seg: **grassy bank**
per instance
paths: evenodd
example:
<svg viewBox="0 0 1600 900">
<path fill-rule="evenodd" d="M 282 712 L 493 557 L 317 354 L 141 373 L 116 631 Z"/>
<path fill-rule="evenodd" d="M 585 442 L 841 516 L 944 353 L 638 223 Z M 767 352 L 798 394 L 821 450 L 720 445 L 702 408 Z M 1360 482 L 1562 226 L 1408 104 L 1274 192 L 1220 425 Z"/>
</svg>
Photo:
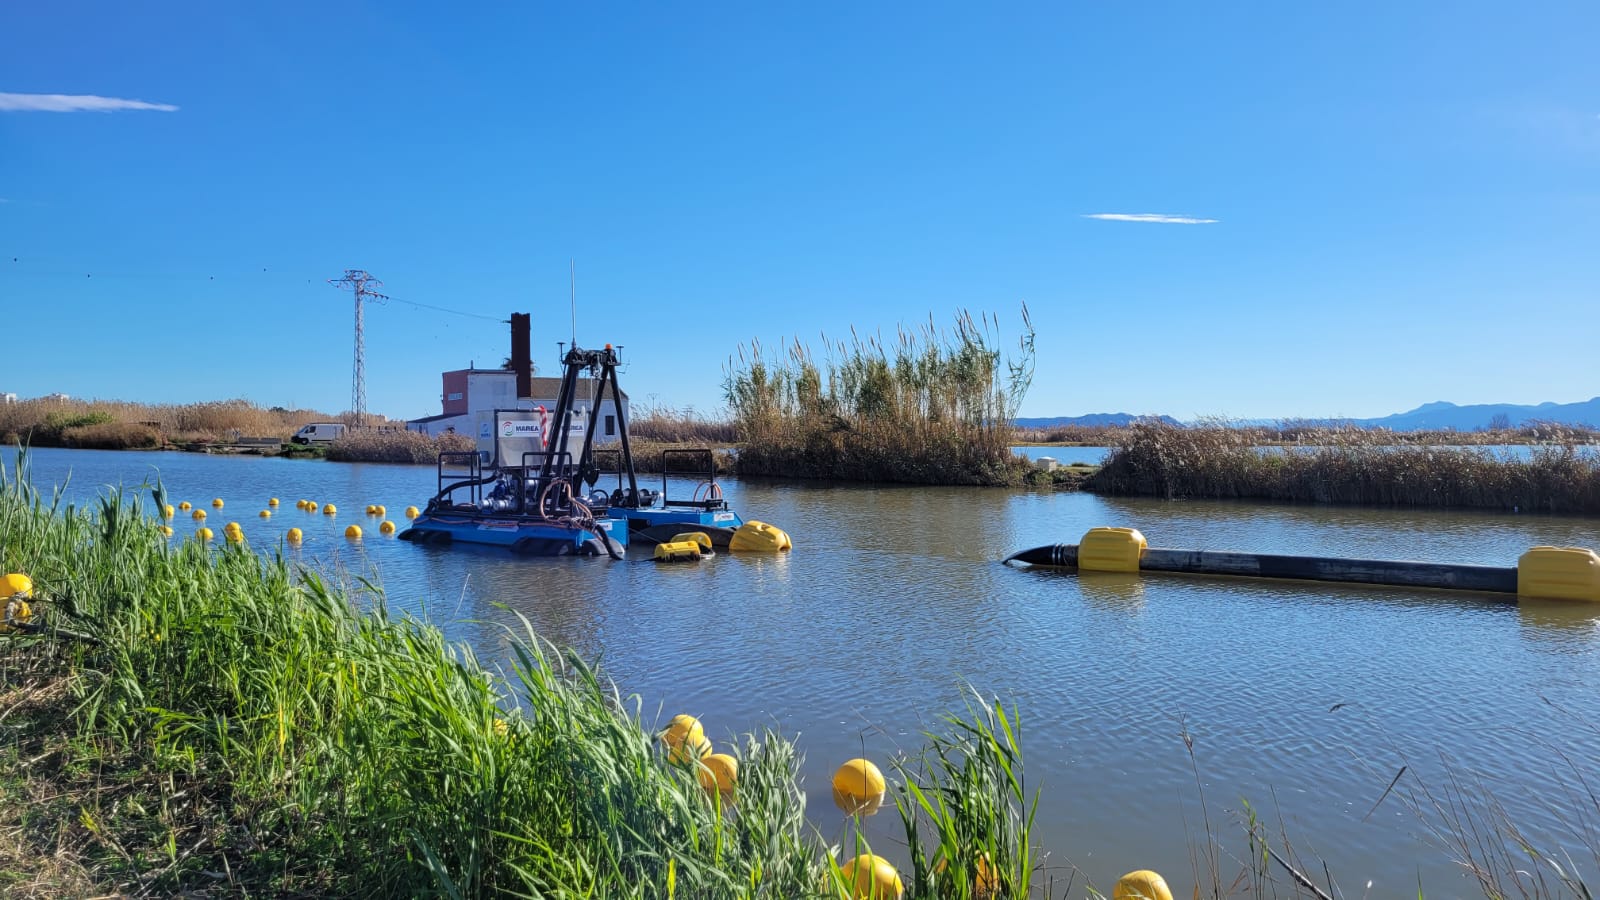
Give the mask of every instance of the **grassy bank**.
<svg viewBox="0 0 1600 900">
<path fill-rule="evenodd" d="M 1024 309 L 1024 330 L 1017 359 L 1008 362 L 994 346 L 995 320 L 960 314 L 952 331 L 941 330 L 932 324 L 913 330 L 902 329 L 892 344 L 852 333 L 850 340 L 832 344 L 820 364 L 805 345 L 795 342 L 773 359 L 757 344 L 742 349 L 730 366 L 724 386 L 740 442 L 737 464 L 739 474 L 926 484 L 1015 484 L 1027 479 L 1031 466 L 1012 455 L 1014 413 L 1028 388 L 1033 362 L 1033 334 Z"/>
<path fill-rule="evenodd" d="M 0 489 L 0 570 L 30 572 L 38 586 L 34 620 L 49 625 L 43 635 L 0 635 L 0 889 L 9 896 L 201 892 L 207 895 L 737 897 L 822 897 L 835 853 L 851 856 L 855 843 L 831 849 L 806 821 L 794 745 L 776 734 L 750 735 L 736 748 L 739 782 L 727 800 L 702 788 L 693 762 L 673 763 L 663 754 L 637 698 L 626 698 L 581 660 L 547 646 L 527 631 L 513 636 L 513 672 L 486 671 L 466 647 L 448 644 L 433 627 L 389 614 L 375 593 L 352 597 L 271 552 L 164 539 L 133 497 L 112 496 L 90 509 L 62 510 L 11 477 Z M 942 804 L 971 812 L 959 821 L 905 793 L 906 822 L 927 834 L 908 879 L 922 879 L 922 896 L 970 896 L 940 887 L 974 871 L 970 849 L 935 876 L 941 834 L 989 849 L 998 877 L 1023 885 L 1035 871 L 1026 823 L 1016 816 L 1017 786 L 1001 777 L 1001 761 L 1020 772 L 1020 757 L 989 709 L 974 724 L 933 742 L 930 768 L 901 770 Z M 969 744 L 988 756 L 965 767 L 951 761 Z M 991 828 L 990 843 L 976 843 L 974 828 Z"/>
<path fill-rule="evenodd" d="M 1314 446 L 1263 452 L 1249 431 L 1223 427 L 1182 427 L 1149 422 L 1132 425 L 1099 471 L 1086 482 L 1085 489 L 1098 493 L 1183 498 L 1228 498 L 1383 506 L 1461 507 L 1568 513 L 1600 513 L 1600 455 L 1571 445 L 1534 448 L 1528 461 L 1504 459 L 1487 450 L 1422 446 L 1393 446 L 1373 442 L 1364 431 L 1318 433 Z"/>
<path fill-rule="evenodd" d="M 738 782 L 728 796 L 704 790 L 692 763 L 672 763 L 640 708 L 582 660 L 544 644 L 525 628 L 511 636 L 512 671 L 491 671 L 429 626 L 388 612 L 375 592 L 348 595 L 271 551 L 163 540 L 134 495 L 113 495 L 87 508 L 65 509 L 13 478 L 0 478 L 0 570 L 31 573 L 38 635 L 0 634 L 0 892 L 9 897 L 118 895 L 724 898 L 850 896 L 840 863 L 868 849 L 854 819 L 824 835 L 808 823 L 794 744 L 770 731 L 718 749 L 737 756 Z M 1025 775 L 1017 713 L 975 700 L 963 714 L 944 719 L 920 753 L 890 765 L 889 794 L 901 828 L 893 842 L 910 899 L 1100 896 L 1036 847 L 1031 830 L 1040 797 Z M 1442 805 L 1436 832 L 1491 896 L 1585 896 L 1582 884 L 1554 874 L 1550 862 L 1470 794 L 1448 792 L 1414 802 Z M 1288 867 L 1333 880 L 1249 818 L 1237 853 L 1222 848 L 1208 818 L 1195 846 L 1194 896 L 1323 896 L 1297 887 Z M 816 820 L 839 822 L 839 813 L 818 811 Z"/>
<path fill-rule="evenodd" d="M 237 436 L 275 437 L 285 441 L 304 424 L 317 421 L 341 421 L 338 417 L 311 410 L 291 410 L 280 407 L 264 408 L 245 400 L 237 400 L 184 404 L 141 404 L 117 401 L 33 399 L 0 406 L 0 443 L 10 446 L 21 443 L 44 447 L 73 447 L 91 449 L 147 449 L 173 445 L 224 443 Z"/>
</svg>

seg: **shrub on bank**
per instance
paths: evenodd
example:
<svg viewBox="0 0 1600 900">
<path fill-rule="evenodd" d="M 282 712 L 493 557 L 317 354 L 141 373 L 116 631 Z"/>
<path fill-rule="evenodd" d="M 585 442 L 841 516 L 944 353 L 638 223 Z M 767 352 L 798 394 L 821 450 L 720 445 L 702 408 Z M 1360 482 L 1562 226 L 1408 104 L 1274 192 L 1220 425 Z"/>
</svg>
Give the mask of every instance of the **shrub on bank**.
<svg viewBox="0 0 1600 900">
<path fill-rule="evenodd" d="M 161 447 L 161 436 L 156 430 L 145 425 L 126 423 L 102 423 L 65 428 L 60 435 L 60 442 L 63 446 L 76 448 L 117 450 L 134 449 L 153 449 Z"/>
<path fill-rule="evenodd" d="M 915 331 L 901 330 L 894 345 L 852 334 L 851 341 L 834 344 L 826 361 L 816 364 L 808 348 L 796 341 L 782 359 L 770 360 L 757 343 L 731 363 L 724 387 L 741 443 L 736 463 L 739 474 L 937 484 L 1005 484 L 1021 482 L 1030 466 L 1012 454 L 1014 414 L 1029 386 L 1033 362 L 1033 333 L 1024 307 L 1018 360 L 1008 361 L 992 345 L 995 320 L 959 314 L 953 333 L 939 330 L 931 324 Z"/>
<path fill-rule="evenodd" d="M 451 433 L 431 437 L 423 433 L 406 430 L 351 429 L 328 446 L 326 458 L 333 461 L 434 464 L 441 452 L 469 452 L 476 449 L 476 441 L 467 435 Z"/>
<path fill-rule="evenodd" d="M 1428 446 L 1380 446 L 1361 438 L 1348 442 L 1333 441 L 1326 432 L 1318 446 L 1262 450 L 1247 431 L 1217 426 L 1186 427 L 1154 422 L 1135 423 L 1085 488 L 1098 493 L 1183 498 L 1230 498 L 1387 506 L 1468 507 L 1574 513 L 1600 513 L 1600 455 L 1571 446 L 1533 447 L 1528 460 L 1504 458 L 1489 450 Z"/>
</svg>

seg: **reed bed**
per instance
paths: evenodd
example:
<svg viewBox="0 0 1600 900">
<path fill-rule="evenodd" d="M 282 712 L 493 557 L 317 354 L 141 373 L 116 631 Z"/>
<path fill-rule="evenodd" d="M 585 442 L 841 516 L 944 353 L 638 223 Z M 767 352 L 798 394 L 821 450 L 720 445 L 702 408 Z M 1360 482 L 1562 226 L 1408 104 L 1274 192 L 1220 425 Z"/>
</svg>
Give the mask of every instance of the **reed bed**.
<svg viewBox="0 0 1600 900">
<path fill-rule="evenodd" d="M 675 409 L 664 407 L 650 407 L 629 419 L 629 437 L 636 442 L 648 441 L 660 444 L 673 444 L 721 447 L 729 446 L 737 440 L 737 429 L 733 421 L 705 418 L 691 408 Z"/>
<path fill-rule="evenodd" d="M 1170 498 L 1243 499 L 1384 506 L 1462 507 L 1567 513 L 1600 513 L 1600 454 L 1571 445 L 1534 447 L 1528 460 L 1505 458 L 1487 450 L 1464 447 L 1394 446 L 1372 443 L 1363 430 L 1318 432 L 1315 444 L 1291 449 L 1262 449 L 1250 431 L 1217 425 L 1186 427 L 1153 422 L 1136 422 L 1084 489 L 1100 493 Z"/>
<path fill-rule="evenodd" d="M 476 439 L 464 434 L 448 433 L 432 436 L 399 428 L 350 429 L 328 446 L 325 458 L 331 461 L 350 462 L 375 462 L 413 464 L 435 464 L 441 452 L 470 452 L 476 449 Z"/>
<path fill-rule="evenodd" d="M 758 342 L 740 350 L 728 368 L 725 391 L 741 444 L 737 459 L 738 474 L 934 484 L 1017 484 L 1032 466 L 1012 454 L 1014 415 L 1028 388 L 1033 370 L 1034 337 L 1025 306 L 1017 358 L 1009 360 L 995 347 L 996 319 L 959 313 L 952 330 L 939 329 L 932 321 L 916 330 L 901 328 L 892 344 L 852 332 L 849 340 L 828 344 L 828 355 L 818 364 L 808 347 L 796 340 L 776 359 L 770 359 Z"/>
<path fill-rule="evenodd" d="M 33 399 L 0 406 L 0 443 L 39 446 L 75 446 L 102 449 L 144 448 L 150 445 L 150 434 L 157 436 L 157 445 L 223 441 L 239 436 L 288 438 L 303 425 L 315 421 L 341 421 L 338 417 L 311 410 L 291 410 L 280 407 L 264 408 L 244 399 L 184 404 L 142 404 L 118 401 Z"/>
<path fill-rule="evenodd" d="M 1521 426 L 1467 431 L 1437 429 L 1400 431 L 1387 428 L 1358 426 L 1333 421 L 1289 419 L 1270 424 L 1244 424 L 1222 420 L 1212 420 L 1199 423 L 1202 427 L 1225 427 L 1237 432 L 1247 441 L 1257 446 L 1322 445 L 1415 446 L 1600 445 L 1600 431 L 1587 426 L 1545 422 L 1529 422 Z M 1018 428 L 1018 443 L 1049 444 L 1074 444 L 1105 447 L 1118 446 L 1129 438 L 1132 425 L 1068 425 Z"/>
</svg>

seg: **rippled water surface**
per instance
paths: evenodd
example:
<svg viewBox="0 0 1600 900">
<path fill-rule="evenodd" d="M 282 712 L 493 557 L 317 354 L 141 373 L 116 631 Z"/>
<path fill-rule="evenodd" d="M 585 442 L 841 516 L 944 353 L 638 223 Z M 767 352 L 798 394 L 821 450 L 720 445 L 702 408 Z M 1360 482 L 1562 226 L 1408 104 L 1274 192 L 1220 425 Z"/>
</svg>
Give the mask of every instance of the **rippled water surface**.
<svg viewBox="0 0 1600 900">
<path fill-rule="evenodd" d="M 1156 576 L 1080 576 L 1003 566 L 1001 558 L 1026 546 L 1075 541 L 1093 525 L 1137 526 L 1157 546 L 1513 565 L 1525 548 L 1542 544 L 1600 547 L 1600 520 L 1473 513 L 1168 502 L 1001 490 L 842 486 L 728 481 L 726 495 L 741 514 L 785 527 L 797 549 L 779 557 L 725 555 L 694 565 L 514 557 L 495 550 L 425 548 L 374 536 L 353 545 L 338 535 L 370 503 L 419 506 L 433 490 L 433 468 L 177 454 L 39 450 L 31 455 L 36 485 L 69 484 L 65 495 L 81 503 L 109 484 L 133 485 L 158 473 L 175 500 L 227 502 L 208 524 L 239 520 L 252 544 L 275 546 L 288 526 L 307 530 L 302 558 L 355 575 L 377 574 L 395 606 L 422 612 L 492 660 L 503 656 L 503 625 L 524 614 L 543 636 L 591 655 L 653 714 L 696 713 L 716 740 L 770 724 L 800 740 L 812 822 L 833 838 L 841 825 L 825 789 L 833 766 L 862 752 L 879 759 L 921 747 L 919 732 L 964 702 L 963 685 L 1021 707 L 1030 784 L 1043 790 L 1038 833 L 1053 865 L 1075 865 L 1102 888 L 1127 869 L 1155 867 L 1177 886 L 1191 884 L 1190 845 L 1202 829 L 1201 789 L 1213 827 L 1242 855 L 1235 815 L 1243 799 L 1289 833 L 1304 856 L 1324 859 L 1348 896 L 1414 895 L 1420 877 L 1429 897 L 1475 893 L 1393 795 L 1367 816 L 1400 766 L 1411 766 L 1404 784 L 1443 788 L 1443 757 L 1482 780 L 1530 832 L 1557 840 L 1572 803 L 1559 793 L 1561 753 L 1589 768 L 1600 758 L 1600 607 L 1508 603 L 1491 595 Z M 298 512 L 299 498 L 339 504 L 337 518 Z M 888 812 L 874 823 L 886 844 L 896 830 Z M 270 520 L 256 517 L 270 495 L 284 503 Z M 1193 765 L 1180 735 L 1193 735 Z"/>
</svg>

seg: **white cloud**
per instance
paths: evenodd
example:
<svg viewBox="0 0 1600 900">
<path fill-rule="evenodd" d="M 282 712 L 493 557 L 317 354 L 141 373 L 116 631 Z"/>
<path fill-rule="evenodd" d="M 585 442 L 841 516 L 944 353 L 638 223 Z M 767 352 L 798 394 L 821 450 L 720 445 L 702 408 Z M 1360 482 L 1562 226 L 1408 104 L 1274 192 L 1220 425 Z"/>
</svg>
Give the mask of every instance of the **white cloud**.
<svg viewBox="0 0 1600 900">
<path fill-rule="evenodd" d="M 1113 213 L 1098 213 L 1094 214 L 1084 214 L 1084 218 L 1113 221 L 1195 225 L 1200 224 L 1214 224 L 1219 222 L 1218 219 L 1145 213 L 1137 214 Z"/>
<path fill-rule="evenodd" d="M 36 111 L 55 112 L 110 112 L 124 110 L 150 110 L 166 112 L 176 111 L 180 108 L 174 105 L 92 95 L 0 93 L 0 112 Z"/>
</svg>

